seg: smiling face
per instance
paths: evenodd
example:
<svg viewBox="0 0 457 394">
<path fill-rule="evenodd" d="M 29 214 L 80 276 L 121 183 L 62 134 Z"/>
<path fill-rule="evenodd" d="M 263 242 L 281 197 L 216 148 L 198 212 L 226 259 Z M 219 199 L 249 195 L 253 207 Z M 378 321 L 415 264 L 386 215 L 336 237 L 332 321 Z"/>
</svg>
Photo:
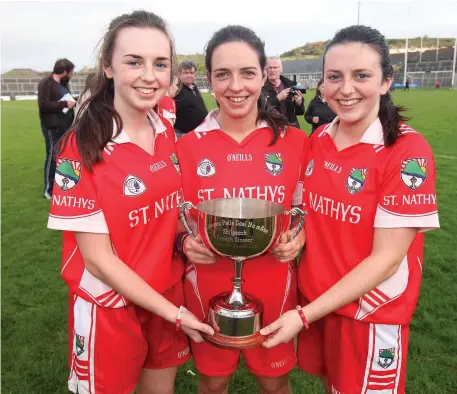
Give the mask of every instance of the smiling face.
<svg viewBox="0 0 457 394">
<path fill-rule="evenodd" d="M 220 111 L 233 118 L 241 118 L 250 115 L 254 112 L 257 113 L 257 104 L 265 78 L 264 72 L 260 67 L 259 58 L 257 52 L 250 46 L 243 42 L 230 42 L 218 46 L 213 52 L 211 60 L 211 66 L 212 70 L 209 77 L 214 94 L 220 106 Z"/>
<path fill-rule="evenodd" d="M 390 87 L 392 79 L 383 80 L 380 55 L 368 45 L 351 42 L 336 45 L 330 48 L 325 56 L 324 73 L 324 87 L 323 92 L 326 100 L 331 108 L 339 117 L 340 121 L 347 123 L 353 123 L 365 120 L 370 123 L 375 120 L 378 116 L 381 95 L 386 94 Z"/>
<path fill-rule="evenodd" d="M 114 81 L 115 97 L 114 106 L 121 113 L 136 111 L 144 112 L 154 107 L 169 89 L 171 69 L 171 46 L 168 38 L 161 30 L 150 28 L 138 28 L 128 27 L 119 31 L 117 35 L 110 67 L 104 67 L 105 75 Z"/>
</svg>

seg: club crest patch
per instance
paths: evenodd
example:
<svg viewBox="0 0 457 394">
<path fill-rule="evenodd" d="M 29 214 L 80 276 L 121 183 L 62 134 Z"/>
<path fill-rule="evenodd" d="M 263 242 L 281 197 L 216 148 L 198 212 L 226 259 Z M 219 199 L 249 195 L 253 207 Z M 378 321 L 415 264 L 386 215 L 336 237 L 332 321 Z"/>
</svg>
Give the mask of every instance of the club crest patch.
<svg viewBox="0 0 457 394">
<path fill-rule="evenodd" d="M 367 174 L 367 169 L 361 169 L 353 168 L 350 173 L 347 179 L 346 186 L 346 187 L 350 194 L 355 194 L 359 192 L 363 189 L 366 180 Z"/>
<path fill-rule="evenodd" d="M 395 348 L 392 348 L 388 349 L 379 349 L 378 362 L 377 360 L 378 365 L 385 369 L 389 368 L 394 362 L 395 358 Z"/>
<path fill-rule="evenodd" d="M 181 174 L 180 169 L 179 163 L 175 153 L 173 153 L 169 156 L 178 174 Z"/>
<path fill-rule="evenodd" d="M 85 337 L 77 334 L 75 336 L 76 353 L 79 357 L 84 351 Z"/>
<path fill-rule="evenodd" d="M 131 197 L 133 197 L 138 196 L 142 194 L 147 190 L 146 186 L 143 181 L 134 175 L 128 175 L 124 182 L 124 196 Z"/>
<path fill-rule="evenodd" d="M 314 167 L 314 160 L 312 159 L 308 164 L 305 172 L 305 176 L 308 177 L 312 174 Z"/>
<path fill-rule="evenodd" d="M 426 178 L 427 174 L 427 160 L 424 158 L 410 158 L 402 161 L 401 172 L 401 177 L 403 182 L 409 189 L 414 190 L 418 189 L 424 182 Z"/>
<path fill-rule="evenodd" d="M 266 170 L 272 175 L 275 176 L 279 175 L 282 172 L 283 168 L 283 158 L 282 153 L 266 153 L 265 156 L 265 166 Z"/>
<path fill-rule="evenodd" d="M 69 159 L 59 158 L 56 163 L 57 165 L 55 173 L 55 183 L 61 190 L 66 191 L 70 190 L 76 186 L 79 182 L 81 177 L 81 162 Z"/>
<path fill-rule="evenodd" d="M 198 164 L 197 169 L 197 175 L 201 177 L 208 177 L 212 176 L 216 173 L 216 169 L 214 165 L 209 159 L 205 158 Z"/>
</svg>

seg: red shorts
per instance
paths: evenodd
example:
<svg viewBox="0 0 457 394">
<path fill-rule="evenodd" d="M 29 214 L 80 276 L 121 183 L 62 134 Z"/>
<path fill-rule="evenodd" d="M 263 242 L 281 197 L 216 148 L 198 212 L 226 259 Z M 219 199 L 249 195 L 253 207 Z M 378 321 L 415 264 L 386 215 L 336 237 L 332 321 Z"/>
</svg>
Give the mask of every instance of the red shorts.
<svg viewBox="0 0 457 394">
<path fill-rule="evenodd" d="M 371 393 L 396 394 L 401 394 L 405 392 L 406 365 L 408 345 L 409 325 L 387 325 L 362 322 L 337 314 L 331 314 L 310 325 L 310 329 L 301 331 L 298 340 L 298 364 L 301 369 L 311 374 L 326 376 L 328 380 L 329 391 L 333 394 L 367 394 Z"/>
<path fill-rule="evenodd" d="M 204 375 L 213 376 L 225 376 L 233 374 L 237 370 L 240 354 L 242 354 L 248 369 L 253 375 L 272 377 L 278 377 L 287 373 L 296 365 L 296 359 L 294 341 L 269 349 L 261 347 L 240 351 L 236 350 L 222 349 L 205 342 L 197 343 L 191 341 L 192 353 L 197 370 Z M 292 263 L 281 263 L 269 256 L 245 262 L 242 276 L 244 280 L 242 290 L 261 300 L 264 304 L 263 325 L 265 326 L 276 320 L 283 313 L 297 306 L 297 288 L 296 269 Z M 232 289 L 232 279 L 234 275 L 234 263 L 227 259 L 221 259 L 214 264 L 207 265 L 187 263 L 184 285 L 184 291 L 187 308 L 202 320 L 206 318 L 210 299 L 218 294 Z"/>
<path fill-rule="evenodd" d="M 190 359 L 190 352 L 187 337 L 182 331 L 176 331 L 175 325 L 166 321 L 160 317 L 136 306 L 130 306 L 115 309 L 100 307 L 77 296 L 73 303 L 74 325 L 72 339 L 69 345 L 72 356 L 71 363 L 71 369 L 68 385 L 70 391 L 80 394 L 126 394 L 133 391 L 143 368 L 154 369 L 161 369 L 181 365 Z M 182 285 L 179 281 L 175 286 L 164 294 L 167 299 L 178 306 L 184 304 Z"/>
</svg>

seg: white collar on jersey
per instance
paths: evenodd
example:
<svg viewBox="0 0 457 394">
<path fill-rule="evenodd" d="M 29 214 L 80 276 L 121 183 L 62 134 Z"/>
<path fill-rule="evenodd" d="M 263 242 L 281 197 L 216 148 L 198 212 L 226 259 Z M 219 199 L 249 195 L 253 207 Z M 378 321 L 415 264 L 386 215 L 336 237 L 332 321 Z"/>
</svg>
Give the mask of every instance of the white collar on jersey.
<svg viewBox="0 0 457 394">
<path fill-rule="evenodd" d="M 219 130 L 220 130 L 220 126 L 216 119 L 216 118 L 219 113 L 219 109 L 215 109 L 211 111 L 210 111 L 208 115 L 207 115 L 202 123 L 195 130 L 196 133 L 205 133 L 210 131 Z M 263 121 L 256 127 L 260 128 L 264 127 L 268 127 L 268 124 L 264 121 Z"/>
<path fill-rule="evenodd" d="M 373 121 L 364 133 L 361 138 L 360 143 L 364 143 L 374 145 L 384 145 L 383 127 L 380 121 L 379 117 L 374 121 Z M 332 139 L 336 131 L 334 125 L 339 122 L 339 118 L 335 116 L 335 119 L 328 125 L 324 129 L 319 136 L 326 134 L 331 135 Z"/>
<path fill-rule="evenodd" d="M 147 115 L 148 119 L 155 131 L 156 136 L 159 134 L 166 132 L 167 128 L 163 123 L 158 115 L 152 110 L 150 110 Z M 127 133 L 123 129 L 115 139 L 114 137 L 116 134 L 117 130 L 115 121 L 113 119 L 113 139 L 107 144 L 114 143 L 119 144 L 132 142 L 131 141 Z"/>
</svg>

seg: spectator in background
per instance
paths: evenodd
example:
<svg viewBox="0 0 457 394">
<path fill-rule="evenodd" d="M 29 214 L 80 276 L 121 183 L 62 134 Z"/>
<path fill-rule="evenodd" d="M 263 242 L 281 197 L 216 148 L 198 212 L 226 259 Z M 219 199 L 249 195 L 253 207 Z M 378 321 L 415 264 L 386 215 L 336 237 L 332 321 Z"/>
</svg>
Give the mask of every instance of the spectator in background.
<svg viewBox="0 0 457 394">
<path fill-rule="evenodd" d="M 90 87 L 96 76 L 96 73 L 91 73 L 87 76 L 84 90 L 77 100 L 74 110 L 75 116 L 75 120 L 77 119 L 79 112 L 83 109 L 82 107 L 83 105 L 91 95 Z M 84 106 L 84 110 L 88 107 Z"/>
<path fill-rule="evenodd" d="M 406 79 L 404 91 L 409 91 L 409 83 L 410 85 L 409 79 Z"/>
<path fill-rule="evenodd" d="M 292 91 L 296 84 L 294 81 L 288 79 L 281 75 L 282 69 L 282 63 L 279 57 L 269 57 L 267 64 L 267 79 L 262 90 L 262 94 L 269 104 L 279 112 L 286 117 L 290 125 L 299 128 L 299 123 L 296 115 L 304 115 L 305 111 L 304 106 L 304 98 L 299 90 Z"/>
<path fill-rule="evenodd" d="M 323 79 L 321 79 L 317 85 L 316 94 L 314 98 L 310 102 L 305 114 L 305 120 L 312 125 L 312 130 L 310 135 L 320 126 L 324 124 L 331 123 L 336 116 L 336 115 L 333 111 L 329 106 L 325 98 L 324 92 L 324 88 Z"/>
<path fill-rule="evenodd" d="M 164 118 L 165 118 L 173 127 L 176 121 L 176 106 L 174 98 L 180 89 L 180 80 L 175 76 L 166 95 L 159 101 L 156 112 Z"/>
<path fill-rule="evenodd" d="M 190 60 L 186 60 L 181 62 L 178 69 L 178 77 L 182 85 L 181 89 L 175 97 L 176 109 L 176 117 L 175 130 L 178 137 L 193 130 L 202 123 L 208 113 L 205 103 L 195 82 L 196 66 L 194 62 Z"/>
<path fill-rule="evenodd" d="M 45 139 L 46 151 L 46 158 L 44 168 L 44 197 L 50 200 L 52 193 L 56 165 L 54 148 L 57 142 L 67 129 L 71 126 L 73 119 L 73 111 L 69 111 L 76 105 L 74 99 L 62 100 L 64 96 L 70 93 L 68 85 L 74 71 L 74 64 L 67 59 L 59 59 L 54 66 L 52 74 L 42 79 L 38 86 L 38 99 L 39 113 L 42 132 Z"/>
</svg>

